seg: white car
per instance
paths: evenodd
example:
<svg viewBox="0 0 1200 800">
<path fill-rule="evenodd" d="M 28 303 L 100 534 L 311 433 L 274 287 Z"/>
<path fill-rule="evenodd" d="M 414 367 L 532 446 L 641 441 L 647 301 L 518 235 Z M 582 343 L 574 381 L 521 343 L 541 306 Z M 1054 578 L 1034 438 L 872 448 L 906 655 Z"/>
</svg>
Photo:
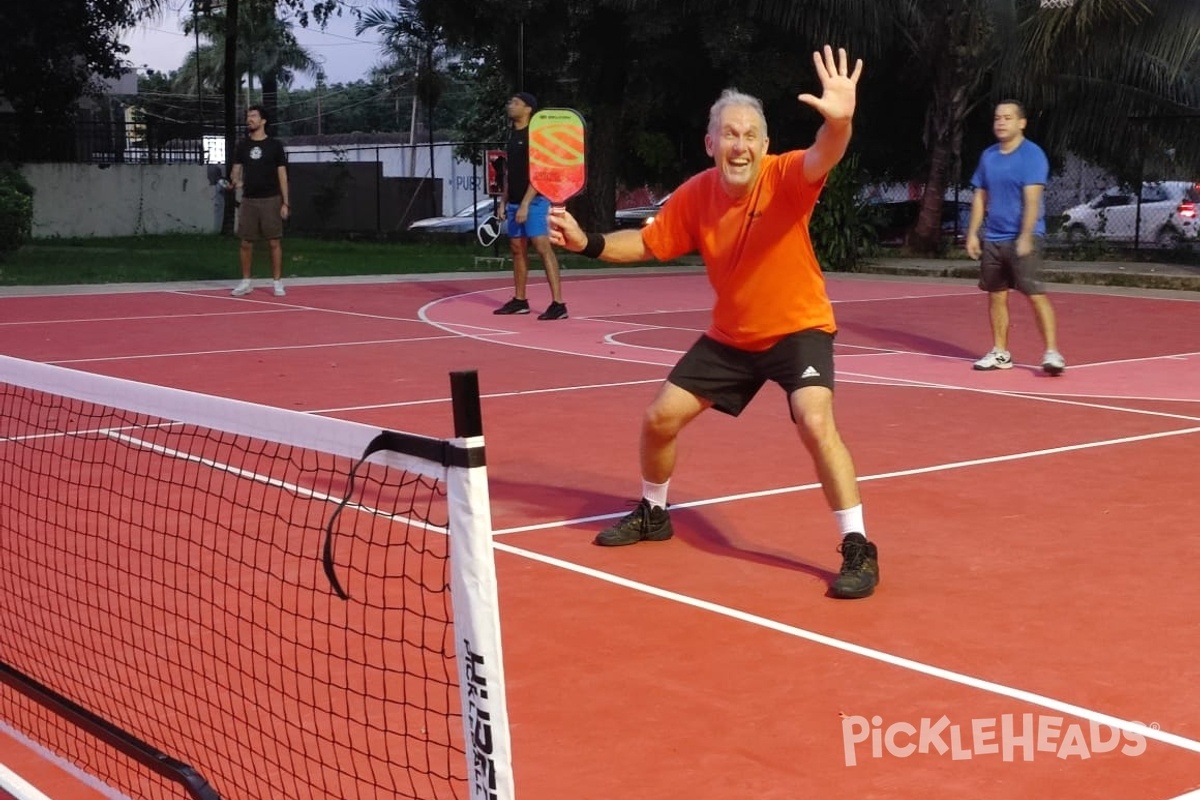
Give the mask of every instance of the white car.
<svg viewBox="0 0 1200 800">
<path fill-rule="evenodd" d="M 412 222 L 408 227 L 409 231 L 433 234 L 471 234 L 482 224 L 495 215 L 495 200 L 489 197 L 478 201 L 472 206 L 468 206 L 449 216 L 426 218 Z"/>
<path fill-rule="evenodd" d="M 1143 183 L 1140 207 L 1135 191 L 1114 186 L 1088 202 L 1066 210 L 1063 215 L 1062 232 L 1069 239 L 1092 237 L 1112 241 L 1138 241 L 1168 247 L 1200 238 L 1200 184 L 1181 181 Z"/>
</svg>

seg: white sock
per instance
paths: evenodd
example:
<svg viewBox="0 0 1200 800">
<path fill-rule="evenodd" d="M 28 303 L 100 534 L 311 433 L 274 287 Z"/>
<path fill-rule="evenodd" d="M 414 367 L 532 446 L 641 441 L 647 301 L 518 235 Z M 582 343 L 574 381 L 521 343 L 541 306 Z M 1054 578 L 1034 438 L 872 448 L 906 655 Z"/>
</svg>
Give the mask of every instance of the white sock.
<svg viewBox="0 0 1200 800">
<path fill-rule="evenodd" d="M 642 486 L 642 496 L 649 502 L 652 507 L 667 508 L 667 499 L 669 480 L 663 483 L 659 484 L 652 483 L 643 479 Z"/>
<path fill-rule="evenodd" d="M 863 507 L 861 503 L 851 508 L 834 511 L 834 515 L 836 519 L 840 532 L 844 536 L 850 533 L 859 533 L 866 537 L 866 531 L 863 516 Z"/>
</svg>

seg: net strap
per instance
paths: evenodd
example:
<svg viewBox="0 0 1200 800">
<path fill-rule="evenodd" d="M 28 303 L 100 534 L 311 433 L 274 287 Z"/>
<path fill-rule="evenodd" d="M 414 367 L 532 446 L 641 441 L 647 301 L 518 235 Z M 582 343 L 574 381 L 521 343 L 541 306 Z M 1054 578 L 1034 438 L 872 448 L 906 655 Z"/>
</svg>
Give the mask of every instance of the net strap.
<svg viewBox="0 0 1200 800">
<path fill-rule="evenodd" d="M 408 453 L 446 465 L 450 462 L 463 460 L 452 457 L 454 453 L 462 453 L 462 450 L 450 447 L 448 443 L 393 431 L 383 431 L 373 438 L 364 449 L 362 454 L 349 471 L 346 492 L 332 513 L 326 526 L 322 557 L 324 572 L 334 592 L 341 600 L 349 600 L 349 595 L 337 577 L 333 558 L 334 528 L 337 520 L 353 496 L 357 470 L 374 454 L 381 451 Z"/>
</svg>

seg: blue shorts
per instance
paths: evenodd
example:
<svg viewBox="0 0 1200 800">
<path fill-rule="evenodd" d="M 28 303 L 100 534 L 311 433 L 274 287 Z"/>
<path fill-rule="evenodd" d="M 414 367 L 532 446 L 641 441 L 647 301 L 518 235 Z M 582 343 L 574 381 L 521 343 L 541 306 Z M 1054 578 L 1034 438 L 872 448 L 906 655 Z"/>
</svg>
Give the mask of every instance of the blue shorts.
<svg viewBox="0 0 1200 800">
<path fill-rule="evenodd" d="M 519 223 L 515 220 L 519 205 L 514 203 L 507 203 L 506 210 L 507 235 L 510 239 L 542 237 L 549 235 L 549 213 L 551 206 L 549 199 L 538 194 L 530 203 L 527 217 L 524 224 Z"/>
</svg>

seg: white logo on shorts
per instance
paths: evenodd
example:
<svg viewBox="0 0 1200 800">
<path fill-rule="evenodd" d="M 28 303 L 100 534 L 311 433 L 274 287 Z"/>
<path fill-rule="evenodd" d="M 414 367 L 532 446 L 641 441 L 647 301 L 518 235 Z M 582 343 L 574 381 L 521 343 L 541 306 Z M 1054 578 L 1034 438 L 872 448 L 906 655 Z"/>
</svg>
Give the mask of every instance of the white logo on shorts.
<svg viewBox="0 0 1200 800">
<path fill-rule="evenodd" d="M 808 366 L 803 372 L 801 376 L 802 379 L 819 378 L 821 374 L 812 366 Z"/>
</svg>

